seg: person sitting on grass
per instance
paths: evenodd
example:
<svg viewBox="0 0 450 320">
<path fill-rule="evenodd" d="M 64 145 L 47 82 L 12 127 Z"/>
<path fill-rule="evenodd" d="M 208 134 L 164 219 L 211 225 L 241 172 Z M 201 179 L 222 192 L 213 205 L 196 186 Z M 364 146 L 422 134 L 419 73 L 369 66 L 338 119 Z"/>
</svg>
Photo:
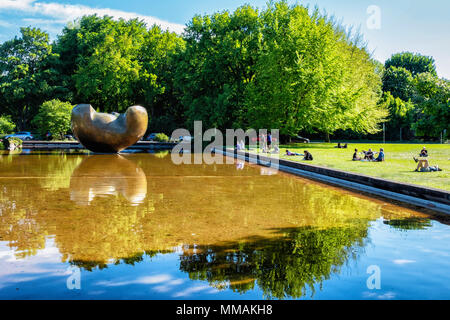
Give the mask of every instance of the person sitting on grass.
<svg viewBox="0 0 450 320">
<path fill-rule="evenodd" d="M 383 148 L 380 148 L 380 152 L 378 153 L 378 157 L 372 161 L 379 162 L 385 161 L 384 160 L 384 152 Z"/>
<path fill-rule="evenodd" d="M 358 149 L 355 149 L 355 151 L 352 158 L 352 161 L 360 161 L 361 159 L 362 158 L 358 156 Z"/>
<path fill-rule="evenodd" d="M 427 157 L 428 155 L 428 153 L 426 147 L 423 147 L 423 148 L 420 153 L 419 156 L 422 157 Z"/>
<path fill-rule="evenodd" d="M 286 150 L 286 156 L 301 156 L 301 154 L 289 151 L 290 150 Z"/>
<path fill-rule="evenodd" d="M 245 145 L 243 141 L 242 140 L 238 142 L 236 146 L 236 150 L 243 150 L 245 149 Z"/>
<path fill-rule="evenodd" d="M 313 159 L 313 157 L 311 153 L 309 153 L 306 149 L 304 152 L 304 156 L 303 160 L 310 161 L 314 160 Z"/>
<path fill-rule="evenodd" d="M 374 153 L 370 147 L 368 151 L 363 151 L 364 155 L 365 155 L 364 158 L 365 160 L 372 161 L 374 160 Z"/>
</svg>

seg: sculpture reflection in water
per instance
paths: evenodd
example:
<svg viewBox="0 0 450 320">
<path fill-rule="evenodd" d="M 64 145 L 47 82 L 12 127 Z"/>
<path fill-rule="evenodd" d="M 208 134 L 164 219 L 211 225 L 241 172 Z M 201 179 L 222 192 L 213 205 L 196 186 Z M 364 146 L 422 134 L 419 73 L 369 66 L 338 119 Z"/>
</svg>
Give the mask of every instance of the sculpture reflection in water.
<svg viewBox="0 0 450 320">
<path fill-rule="evenodd" d="M 144 171 L 133 162 L 117 154 L 112 155 L 100 155 L 90 156 L 83 160 L 81 164 L 75 169 L 70 179 L 70 199 L 80 205 L 88 205 L 93 201 L 95 197 L 116 196 L 122 196 L 132 205 L 137 205 L 142 204 L 147 194 L 147 180 Z"/>
</svg>

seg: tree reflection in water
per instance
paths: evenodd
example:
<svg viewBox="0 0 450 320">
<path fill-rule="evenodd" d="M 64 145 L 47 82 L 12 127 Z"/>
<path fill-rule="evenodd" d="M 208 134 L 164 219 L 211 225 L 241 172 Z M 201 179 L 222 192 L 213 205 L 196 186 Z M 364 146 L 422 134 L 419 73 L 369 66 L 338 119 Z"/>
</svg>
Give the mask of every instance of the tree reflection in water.
<svg viewBox="0 0 450 320">
<path fill-rule="evenodd" d="M 219 246 L 209 246 L 197 248 L 195 253 L 186 253 L 181 256 L 180 269 L 188 273 L 191 279 L 207 280 L 214 286 L 223 289 L 228 288 L 234 291 L 243 292 L 253 288 L 256 284 L 260 287 L 267 298 L 298 298 L 304 296 L 306 286 L 314 293 L 314 284 L 320 284 L 334 273 L 339 273 L 340 268 L 350 258 L 356 259 L 357 255 L 363 248 L 367 239 L 367 225 L 361 224 L 360 226 L 351 228 L 340 228 L 320 229 L 312 227 L 306 227 L 279 231 L 286 235 L 279 238 L 254 240 L 239 244 Z"/>
</svg>

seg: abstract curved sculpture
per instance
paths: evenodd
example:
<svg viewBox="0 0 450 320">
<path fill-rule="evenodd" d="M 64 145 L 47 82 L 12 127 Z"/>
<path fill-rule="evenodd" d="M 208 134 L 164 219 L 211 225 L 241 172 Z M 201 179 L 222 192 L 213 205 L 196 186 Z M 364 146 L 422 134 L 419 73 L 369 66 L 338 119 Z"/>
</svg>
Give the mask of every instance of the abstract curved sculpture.
<svg viewBox="0 0 450 320">
<path fill-rule="evenodd" d="M 100 113 L 96 112 L 90 104 L 79 104 L 72 109 L 72 114 L 71 118 L 73 134 L 80 143 L 88 149 L 95 152 L 110 153 L 117 153 L 140 140 L 147 130 L 148 121 L 148 117 L 146 109 L 140 106 L 130 106 L 124 114 L 112 113 L 114 114 Z"/>
</svg>

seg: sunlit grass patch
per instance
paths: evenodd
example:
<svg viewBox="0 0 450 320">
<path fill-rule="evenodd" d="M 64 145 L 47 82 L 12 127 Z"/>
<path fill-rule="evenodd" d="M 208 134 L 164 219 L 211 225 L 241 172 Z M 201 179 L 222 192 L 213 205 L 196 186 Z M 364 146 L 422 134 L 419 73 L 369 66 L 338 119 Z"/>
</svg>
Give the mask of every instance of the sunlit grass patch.
<svg viewBox="0 0 450 320">
<path fill-rule="evenodd" d="M 349 143 L 346 149 L 335 148 L 336 143 L 312 143 L 306 144 L 298 143 L 300 144 L 280 145 L 280 158 L 296 161 L 302 161 L 302 156 L 286 156 L 286 148 L 293 152 L 302 153 L 305 149 L 312 153 L 314 160 L 305 163 L 316 165 L 352 172 L 358 173 L 390 180 L 442 189 L 450 191 L 450 145 L 446 144 L 406 144 L 386 143 L 388 144 L 376 143 L 371 144 L 365 143 Z M 380 148 L 384 148 L 386 162 L 371 162 L 351 161 L 355 147 L 359 151 L 371 149 L 378 152 Z M 413 159 L 414 155 L 417 157 L 420 151 L 424 146 L 428 149 L 430 165 L 437 165 L 444 171 L 434 172 L 414 172 L 417 164 Z"/>
</svg>

